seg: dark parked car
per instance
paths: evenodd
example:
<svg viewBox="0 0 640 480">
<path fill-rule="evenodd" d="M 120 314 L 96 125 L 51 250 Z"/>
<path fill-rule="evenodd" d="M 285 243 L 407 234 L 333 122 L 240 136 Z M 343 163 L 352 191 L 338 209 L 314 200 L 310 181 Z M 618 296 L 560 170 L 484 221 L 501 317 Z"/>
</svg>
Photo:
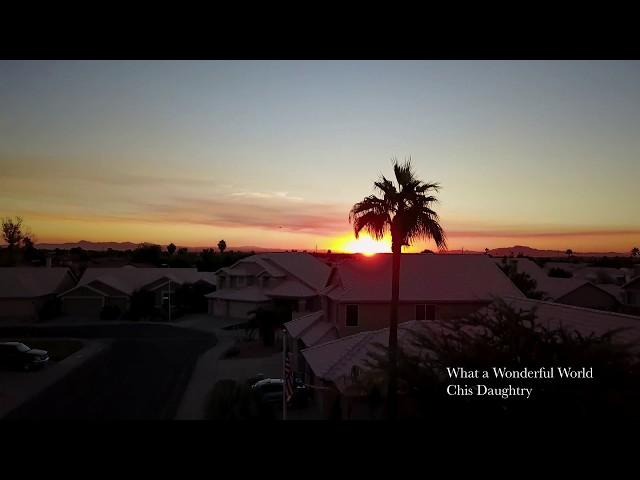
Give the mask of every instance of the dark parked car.
<svg viewBox="0 0 640 480">
<path fill-rule="evenodd" d="M 251 388 L 258 396 L 259 400 L 263 403 L 268 404 L 273 404 L 278 406 L 282 405 L 283 387 L 284 383 L 282 379 L 263 379 L 254 384 Z M 295 390 L 292 398 L 287 405 L 293 407 L 300 406 L 305 406 L 309 397 L 309 390 L 302 380 L 296 377 L 294 381 Z"/>
<path fill-rule="evenodd" d="M 32 349 L 24 344 L 17 342 L 0 342 L 0 366 L 5 367 L 21 369 L 26 371 L 41 367 L 47 364 L 49 360 L 49 355 L 46 350 Z"/>
</svg>

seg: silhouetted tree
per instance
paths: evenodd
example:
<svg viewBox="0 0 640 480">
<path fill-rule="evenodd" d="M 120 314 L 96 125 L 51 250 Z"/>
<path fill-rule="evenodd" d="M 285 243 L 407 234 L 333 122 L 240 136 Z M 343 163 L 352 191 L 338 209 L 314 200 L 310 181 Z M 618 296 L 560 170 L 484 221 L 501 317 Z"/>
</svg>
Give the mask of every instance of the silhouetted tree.
<svg viewBox="0 0 640 480">
<path fill-rule="evenodd" d="M 131 294 L 130 306 L 128 314 L 128 318 L 132 320 L 143 320 L 153 318 L 155 311 L 155 300 L 154 293 L 146 290 L 136 290 Z"/>
<path fill-rule="evenodd" d="M 162 251 L 161 247 L 158 245 L 141 245 L 134 250 L 132 254 L 132 261 L 138 263 L 147 263 L 155 265 L 159 265 L 161 263 Z"/>
<path fill-rule="evenodd" d="M 36 261 L 39 257 L 37 248 L 35 247 L 32 234 L 24 235 L 22 240 L 23 246 L 23 251 L 24 259 L 28 261 Z"/>
<path fill-rule="evenodd" d="M 487 248 L 485 248 L 485 255 L 489 255 L 489 249 Z"/>
<path fill-rule="evenodd" d="M 631 255 L 634 257 L 636 257 L 640 256 L 640 249 L 638 247 L 634 247 L 631 251 Z"/>
<path fill-rule="evenodd" d="M 221 253 L 225 253 L 224 252 L 227 247 L 225 240 L 220 240 L 217 245 Z"/>
<path fill-rule="evenodd" d="M 10 217 L 2 218 L 1 222 L 2 224 L 2 231 L 3 239 L 7 242 L 9 250 L 12 251 L 19 245 L 23 238 L 23 218 L 17 215 L 14 220 Z"/>
<path fill-rule="evenodd" d="M 248 385 L 240 384 L 230 379 L 224 379 L 216 382 L 209 397 L 205 413 L 206 419 L 213 420 L 262 420 L 275 419 L 275 411 L 267 404 L 260 402 L 258 397 L 251 389 Z"/>
<path fill-rule="evenodd" d="M 573 255 L 573 251 L 571 249 L 567 249 L 565 252 L 565 254 L 569 257 L 571 257 Z"/>
<path fill-rule="evenodd" d="M 519 272 L 518 269 L 516 260 L 507 260 L 507 258 L 503 258 L 500 267 L 513 283 L 517 287 L 529 298 L 536 299 L 542 299 L 543 293 L 537 290 L 537 281 L 525 272 Z"/>
<path fill-rule="evenodd" d="M 572 273 L 568 271 L 558 267 L 555 267 L 550 269 L 548 275 L 549 277 L 562 278 L 572 278 L 573 274 Z"/>
<path fill-rule="evenodd" d="M 169 255 L 173 255 L 175 253 L 176 249 L 177 248 L 175 244 L 171 243 L 167 246 L 167 253 L 168 251 Z"/>
<path fill-rule="evenodd" d="M 178 255 L 186 255 L 188 253 L 188 249 L 186 247 L 182 247 L 178 249 L 177 252 Z"/>
<path fill-rule="evenodd" d="M 462 320 L 436 320 L 425 325 L 423 330 L 416 330 L 399 351 L 399 377 L 406 393 L 416 407 L 413 416 L 427 418 L 439 415 L 518 415 L 544 417 L 557 414 L 564 421 L 573 416 L 587 417 L 593 415 L 619 413 L 635 415 L 640 395 L 640 360 L 632 347 L 618 339 L 619 331 L 611 330 L 601 335 L 583 335 L 561 325 L 555 327 L 538 320 L 536 310 L 523 311 L 498 300 L 486 311 L 481 311 Z M 462 367 L 468 370 L 491 371 L 493 367 L 503 367 L 508 370 L 520 371 L 524 368 L 535 370 L 542 367 L 592 367 L 597 380 L 583 382 L 557 379 L 536 384 L 534 394 L 528 401 L 517 401 L 512 398 L 447 395 L 446 386 L 452 382 L 447 373 L 447 367 Z M 377 345 L 367 362 L 369 368 L 361 374 L 359 382 L 364 391 L 370 391 L 374 385 L 385 384 L 388 359 L 385 346 Z M 491 387 L 532 386 L 530 379 L 502 379 L 490 378 L 476 381 Z"/>
<path fill-rule="evenodd" d="M 249 331 L 254 331 L 257 329 L 262 340 L 265 346 L 273 346 L 275 341 L 275 330 L 282 327 L 284 323 L 291 320 L 291 310 L 286 307 L 267 308 L 259 307 L 249 312 L 250 318 L 246 330 Z"/>
<path fill-rule="evenodd" d="M 440 187 L 438 183 L 425 183 L 415 178 L 410 159 L 401 164 L 395 158 L 392 164 L 397 185 L 383 176 L 373 185 L 383 196 L 370 195 L 354 205 L 349 214 L 349 220 L 353 225 L 355 237 L 359 237 L 360 232 L 364 230 L 377 240 L 382 240 L 386 233 L 390 233 L 392 241 L 392 279 L 391 308 L 389 330 L 389 360 L 388 415 L 392 420 L 397 415 L 397 329 L 399 298 L 401 249 L 418 239 L 433 239 L 439 250 L 446 247 L 445 233 L 439 222 L 438 214 L 431 208 L 438 199 L 431 192 L 438 192 Z"/>
</svg>

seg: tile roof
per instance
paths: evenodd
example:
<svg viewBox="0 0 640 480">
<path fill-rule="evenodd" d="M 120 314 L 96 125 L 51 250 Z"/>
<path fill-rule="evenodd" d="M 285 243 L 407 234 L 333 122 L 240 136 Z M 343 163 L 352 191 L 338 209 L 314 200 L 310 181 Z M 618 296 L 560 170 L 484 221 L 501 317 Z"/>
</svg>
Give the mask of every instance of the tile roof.
<svg viewBox="0 0 640 480">
<path fill-rule="evenodd" d="M 309 346 L 335 339 L 339 336 L 334 325 L 325 320 L 323 311 L 317 311 L 297 318 L 284 324 L 284 326 L 292 337 L 301 339 L 305 345 Z"/>
<path fill-rule="evenodd" d="M 129 266 L 115 268 L 88 268 L 82 276 L 76 288 L 82 286 L 87 285 L 95 281 L 99 281 L 129 295 L 135 291 L 156 281 L 165 278 L 180 284 L 187 283 L 195 283 L 199 281 L 205 281 L 215 285 L 215 273 L 211 272 L 198 272 L 196 268 L 141 268 Z"/>
<path fill-rule="evenodd" d="M 366 370 L 370 352 L 377 351 L 375 344 L 387 346 L 388 342 L 389 328 L 379 330 L 362 332 L 313 346 L 302 350 L 302 354 L 315 375 L 322 379 L 333 382 L 342 391 L 349 386 L 353 365 Z M 398 339 L 399 345 L 407 344 L 407 340 L 411 337 L 411 333 L 427 327 L 427 322 L 414 320 L 398 324 Z"/>
<path fill-rule="evenodd" d="M 617 338 L 620 341 L 630 343 L 640 350 L 640 317 L 609 312 L 519 297 L 507 297 L 503 300 L 513 307 L 525 311 L 536 310 L 538 321 L 549 327 L 562 326 L 586 336 L 591 334 L 600 335 L 614 329 L 622 329 Z M 345 392 L 351 384 L 351 372 L 354 365 L 366 370 L 370 352 L 375 350 L 374 344 L 388 345 L 388 328 L 359 333 L 316 345 L 302 350 L 302 354 L 316 376 L 325 380 L 334 382 L 340 391 Z M 414 320 L 398 324 L 398 343 L 405 348 L 410 347 L 411 332 L 437 327 L 437 323 Z"/>
<path fill-rule="evenodd" d="M 424 301 L 428 302 L 451 301 L 490 301 L 493 297 L 506 295 L 517 296 L 523 295 L 490 258 L 484 255 L 446 255 L 402 254 L 400 273 L 401 278 L 400 293 L 400 301 Z M 357 257 L 343 262 L 335 267 L 337 287 L 333 283 L 325 288 L 323 292 L 333 299 L 341 301 L 390 301 L 391 293 L 391 254 L 378 254 L 370 257 Z"/>
<path fill-rule="evenodd" d="M 279 268 L 289 273 L 313 288 L 318 289 L 322 288 L 325 284 L 331 271 L 330 267 L 323 261 L 307 253 L 293 252 L 283 252 L 279 253 L 268 253 L 260 254 L 244 259 L 248 261 L 255 257 L 269 265 Z"/>
<path fill-rule="evenodd" d="M 280 284 L 272 288 L 266 290 L 265 294 L 270 297 L 288 297 L 292 298 L 311 297 L 317 295 L 318 292 L 298 281 L 294 279 L 290 280 L 286 280 Z"/>
<path fill-rule="evenodd" d="M 30 298 L 43 296 L 58 293 L 66 276 L 71 275 L 69 268 L 22 267 L 0 267 L 0 298 Z"/>
<path fill-rule="evenodd" d="M 505 302 L 517 308 L 528 311 L 535 307 L 538 319 L 546 322 L 552 326 L 560 325 L 577 331 L 584 335 L 594 334 L 599 335 L 609 330 L 621 328 L 628 329 L 619 335 L 622 340 L 636 343 L 640 341 L 640 317 L 562 304 L 525 298 L 512 298 L 506 297 Z"/>
<path fill-rule="evenodd" d="M 585 285 L 592 285 L 605 291 L 611 294 L 609 290 L 602 288 L 602 285 L 597 285 L 593 284 L 584 278 L 571 278 L 549 277 L 548 272 L 542 269 L 534 262 L 526 258 L 508 258 L 508 261 L 516 263 L 518 272 L 525 272 L 536 281 L 537 285 L 536 289 L 544 293 L 548 299 L 558 299 Z M 493 259 L 498 265 L 502 265 L 502 259 Z"/>
<path fill-rule="evenodd" d="M 233 288 L 228 288 L 215 291 L 204 296 L 207 298 L 238 301 L 253 302 L 267 302 L 271 300 L 270 297 L 266 296 L 263 290 L 256 286 L 251 286 L 237 289 Z"/>
</svg>

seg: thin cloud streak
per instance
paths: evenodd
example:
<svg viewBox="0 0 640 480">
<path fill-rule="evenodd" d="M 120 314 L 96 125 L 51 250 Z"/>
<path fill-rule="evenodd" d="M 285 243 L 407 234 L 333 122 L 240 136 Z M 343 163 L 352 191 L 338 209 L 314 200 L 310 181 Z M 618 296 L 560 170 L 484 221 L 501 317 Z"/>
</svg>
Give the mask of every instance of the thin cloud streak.
<svg viewBox="0 0 640 480">
<path fill-rule="evenodd" d="M 521 237 L 534 238 L 547 238 L 577 236 L 602 236 L 625 235 L 640 235 L 640 229 L 604 229 L 600 230 L 587 230 L 565 231 L 520 231 L 516 230 L 508 231 L 503 230 L 497 231 L 447 231 L 447 235 L 450 237 L 505 238 Z"/>
</svg>

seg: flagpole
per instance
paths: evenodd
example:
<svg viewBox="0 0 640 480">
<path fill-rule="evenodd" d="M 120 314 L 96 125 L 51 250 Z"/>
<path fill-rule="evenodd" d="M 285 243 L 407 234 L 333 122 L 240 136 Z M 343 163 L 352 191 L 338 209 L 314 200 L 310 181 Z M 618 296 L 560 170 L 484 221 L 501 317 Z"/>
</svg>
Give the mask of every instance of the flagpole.
<svg viewBox="0 0 640 480">
<path fill-rule="evenodd" d="M 286 375 L 286 330 L 283 329 L 282 332 L 283 346 L 282 351 L 283 349 L 282 372 L 283 372 L 282 377 L 283 381 L 282 396 L 283 420 L 287 420 L 286 389 L 286 380 L 287 382 Z"/>
</svg>

